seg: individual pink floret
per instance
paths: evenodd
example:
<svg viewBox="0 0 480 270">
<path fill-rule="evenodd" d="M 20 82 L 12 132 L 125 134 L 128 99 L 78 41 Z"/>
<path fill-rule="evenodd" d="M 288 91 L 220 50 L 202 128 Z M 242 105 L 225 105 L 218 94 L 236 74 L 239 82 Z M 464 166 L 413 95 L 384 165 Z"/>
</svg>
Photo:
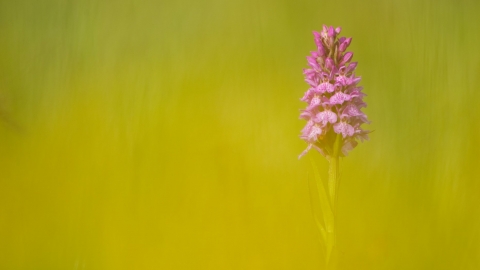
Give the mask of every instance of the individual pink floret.
<svg viewBox="0 0 480 270">
<path fill-rule="evenodd" d="M 317 123 L 321 123 L 324 126 L 328 124 L 326 123 L 335 123 L 337 120 L 337 115 L 333 112 L 329 110 L 325 110 L 317 114 L 316 115 L 313 121 Z"/>
<path fill-rule="evenodd" d="M 334 125 L 334 129 L 335 133 L 340 134 L 342 134 L 343 137 L 351 136 L 353 135 L 355 131 L 353 127 L 347 123 L 342 121 Z"/>
<path fill-rule="evenodd" d="M 331 93 L 335 90 L 335 89 L 334 85 L 328 82 L 322 82 L 317 88 L 318 92 L 322 94 L 326 92 Z"/>
</svg>

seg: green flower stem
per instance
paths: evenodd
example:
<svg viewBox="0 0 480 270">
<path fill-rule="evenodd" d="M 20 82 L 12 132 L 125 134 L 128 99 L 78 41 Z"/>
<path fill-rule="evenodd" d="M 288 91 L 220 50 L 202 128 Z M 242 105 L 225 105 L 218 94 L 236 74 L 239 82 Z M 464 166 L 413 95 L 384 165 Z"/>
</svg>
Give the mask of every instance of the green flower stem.
<svg viewBox="0 0 480 270">
<path fill-rule="evenodd" d="M 330 202 L 333 210 L 334 208 L 335 210 L 336 194 L 337 186 L 339 170 L 339 160 L 338 156 L 336 157 L 330 157 L 329 160 L 329 174 L 328 183 Z"/>
<path fill-rule="evenodd" d="M 336 201 L 338 184 L 339 180 L 339 155 L 342 143 L 342 138 L 340 134 L 337 134 L 334 145 L 333 155 L 329 156 L 329 170 L 328 187 L 330 200 L 331 212 L 331 216 L 333 216 L 326 225 L 327 239 L 326 243 L 327 245 L 327 265 L 328 269 L 334 269 L 336 264 L 335 257 L 336 236 L 335 227 Z"/>
</svg>

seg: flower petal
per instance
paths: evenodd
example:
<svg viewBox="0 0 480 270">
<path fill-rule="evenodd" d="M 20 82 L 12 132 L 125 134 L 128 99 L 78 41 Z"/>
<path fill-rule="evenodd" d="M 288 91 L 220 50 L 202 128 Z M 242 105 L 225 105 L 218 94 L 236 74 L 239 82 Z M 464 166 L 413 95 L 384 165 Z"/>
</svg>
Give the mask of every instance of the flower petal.
<svg viewBox="0 0 480 270">
<path fill-rule="evenodd" d="M 349 95 L 341 92 L 337 92 L 332 97 L 331 96 L 329 101 L 331 105 L 340 104 L 345 103 L 343 102 L 348 101 L 352 98 Z"/>
<path fill-rule="evenodd" d="M 338 134 L 342 134 L 343 138 L 347 137 L 348 136 L 352 136 L 354 133 L 354 128 L 350 125 L 345 122 L 340 122 L 334 125 L 334 132 Z"/>
<path fill-rule="evenodd" d="M 343 145 L 341 150 L 343 155 L 345 156 L 349 155 L 347 154 L 356 147 L 358 143 L 354 140 L 347 140 Z"/>
<path fill-rule="evenodd" d="M 336 122 L 337 120 L 337 114 L 331 111 L 327 110 L 326 113 L 327 111 L 326 115 L 327 113 L 327 118 L 328 122 L 332 123 L 332 124 Z"/>
<path fill-rule="evenodd" d="M 340 43 L 339 50 L 340 52 L 344 52 L 349 45 L 350 45 L 352 38 L 348 38 L 346 39 L 341 42 Z"/>
<path fill-rule="evenodd" d="M 303 110 L 300 115 L 301 120 L 302 119 L 309 120 L 312 118 L 312 114 L 311 112 L 307 110 Z"/>
<path fill-rule="evenodd" d="M 311 56 L 308 56 L 307 59 L 309 65 L 314 69 L 315 69 L 319 70 L 320 68 L 320 67 L 317 61 L 315 60 L 317 59 Z"/>
<path fill-rule="evenodd" d="M 348 66 L 345 71 L 345 73 L 349 73 L 355 70 L 356 66 L 357 66 L 357 62 L 351 62 Z"/>
<path fill-rule="evenodd" d="M 304 95 L 301 99 L 301 101 L 308 102 L 310 101 L 314 94 L 314 88 L 310 88 L 310 89 L 306 91 Z"/>
<path fill-rule="evenodd" d="M 333 60 L 331 58 L 327 58 L 326 61 L 325 66 L 329 71 L 333 71 L 335 69 L 335 65 Z"/>
<path fill-rule="evenodd" d="M 349 52 L 345 53 L 345 54 L 341 62 L 340 61 L 340 65 L 342 65 L 348 62 L 352 59 L 353 55 L 353 53 L 352 52 Z"/>
<path fill-rule="evenodd" d="M 299 159 L 308 153 L 308 151 L 312 148 L 312 144 L 309 144 L 305 150 L 298 156 L 298 160 Z"/>
<path fill-rule="evenodd" d="M 350 104 L 346 106 L 343 111 L 343 114 L 345 114 L 349 116 L 359 116 L 363 114 L 354 104 Z"/>
<path fill-rule="evenodd" d="M 315 108 L 320 106 L 322 102 L 321 101 L 320 97 L 316 96 L 314 96 L 311 100 L 309 106 L 308 105 L 307 110 L 310 110 L 315 109 Z"/>
<path fill-rule="evenodd" d="M 320 135 L 322 134 L 322 130 L 319 126 L 315 125 L 310 129 L 310 133 L 308 135 L 308 141 L 315 142 L 317 139 L 318 135 Z"/>
<path fill-rule="evenodd" d="M 340 75 L 335 78 L 336 83 L 341 86 L 345 86 L 350 84 L 351 80 L 351 79 L 343 75 Z"/>
<path fill-rule="evenodd" d="M 320 123 L 324 126 L 328 123 L 335 123 L 337 120 L 337 115 L 333 112 L 329 110 L 325 110 L 317 114 L 313 120 L 318 123 Z"/>
<path fill-rule="evenodd" d="M 324 82 L 322 83 L 317 87 L 317 91 L 322 94 L 326 92 L 330 92 L 329 93 L 333 92 L 335 88 L 334 89 L 334 85 L 333 85 L 328 82 Z"/>
</svg>

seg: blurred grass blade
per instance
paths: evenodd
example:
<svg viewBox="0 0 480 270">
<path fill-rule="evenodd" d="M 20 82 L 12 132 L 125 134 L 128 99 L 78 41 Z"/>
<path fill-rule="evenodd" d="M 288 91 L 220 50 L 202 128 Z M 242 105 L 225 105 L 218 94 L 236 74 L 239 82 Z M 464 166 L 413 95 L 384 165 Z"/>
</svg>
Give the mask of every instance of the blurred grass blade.
<svg viewBox="0 0 480 270">
<path fill-rule="evenodd" d="M 315 212 L 314 201 L 313 197 L 314 198 L 312 189 L 310 187 L 310 176 L 307 176 L 308 182 L 309 191 L 312 214 L 313 217 L 318 228 L 320 232 L 321 240 L 326 241 L 326 237 L 327 237 L 326 233 L 325 226 L 319 219 L 317 214 Z M 317 184 L 315 183 L 314 183 L 315 185 Z"/>
<path fill-rule="evenodd" d="M 310 159 L 314 173 L 314 176 L 317 188 L 320 204 L 321 209 L 324 219 L 325 224 L 333 224 L 333 214 L 326 191 L 323 184 L 318 168 L 312 158 L 310 158 Z M 326 226 L 322 228 L 325 228 L 329 226 Z M 326 240 L 326 236 L 324 239 Z"/>
</svg>

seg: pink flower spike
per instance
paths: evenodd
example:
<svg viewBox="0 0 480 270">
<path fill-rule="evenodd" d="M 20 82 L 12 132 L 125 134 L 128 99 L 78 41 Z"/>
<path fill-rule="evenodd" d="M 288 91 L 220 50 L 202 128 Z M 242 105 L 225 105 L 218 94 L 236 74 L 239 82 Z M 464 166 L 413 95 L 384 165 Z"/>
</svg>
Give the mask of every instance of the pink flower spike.
<svg viewBox="0 0 480 270">
<path fill-rule="evenodd" d="M 310 68 L 303 70 L 305 80 L 310 86 L 301 99 L 308 104 L 305 109 L 300 111 L 300 118 L 308 121 L 301 132 L 300 138 L 307 143 L 307 147 L 300 156 L 304 155 L 312 148 L 326 156 L 336 155 L 334 149 L 335 138 L 340 138 L 341 155 L 345 155 L 358 145 L 358 141 L 368 140 L 368 131 L 362 130 L 361 125 L 369 123 L 367 116 L 360 110 L 367 105 L 363 100 L 365 95 L 362 91 L 362 87 L 357 86 L 361 78 L 354 75 L 358 62 L 350 62 L 353 57 L 353 52 L 346 52 L 353 39 L 349 37 L 339 37 L 342 28 L 323 25 L 322 31 L 313 31 L 314 39 L 317 49 L 311 52 L 307 59 Z M 331 137 L 336 133 L 341 135 Z"/>
</svg>

